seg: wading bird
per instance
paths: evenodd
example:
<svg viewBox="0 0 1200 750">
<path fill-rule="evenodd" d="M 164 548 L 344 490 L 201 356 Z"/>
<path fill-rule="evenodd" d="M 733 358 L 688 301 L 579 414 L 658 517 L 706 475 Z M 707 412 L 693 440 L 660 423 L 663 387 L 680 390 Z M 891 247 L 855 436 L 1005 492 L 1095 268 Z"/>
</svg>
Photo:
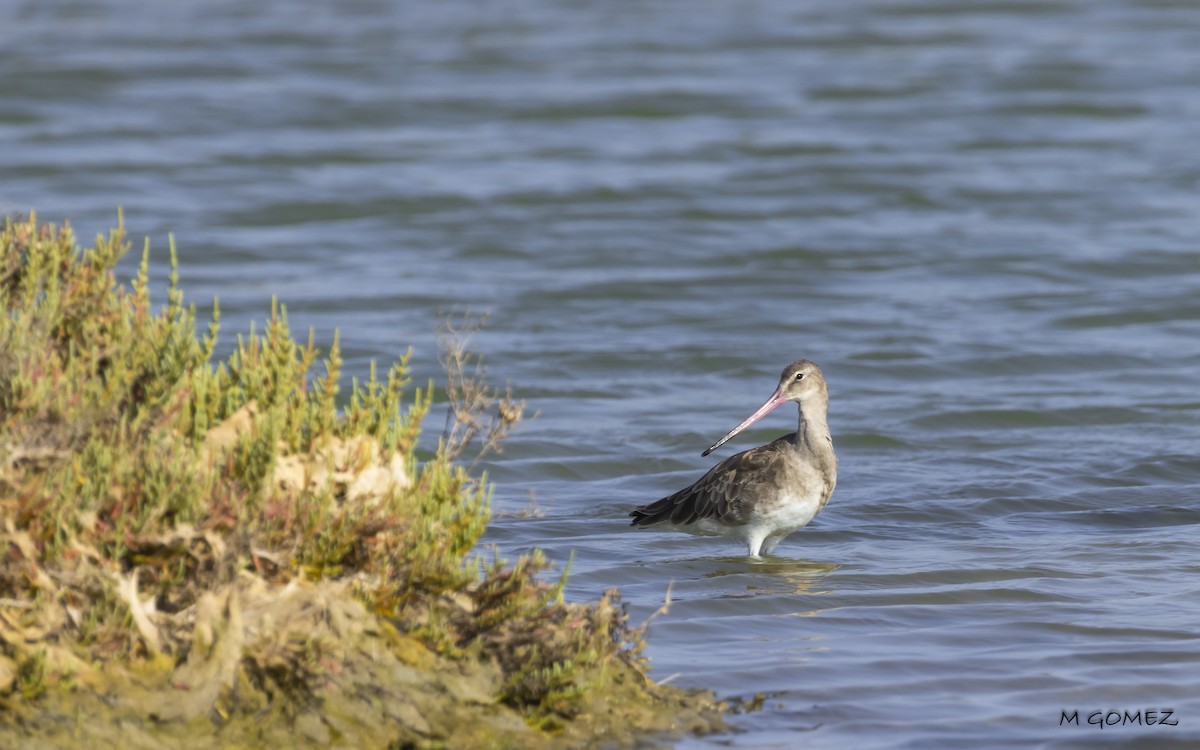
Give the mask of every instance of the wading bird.
<svg viewBox="0 0 1200 750">
<path fill-rule="evenodd" d="M 690 486 L 631 512 L 633 526 L 644 527 L 662 524 L 683 532 L 731 537 L 745 544 L 751 557 L 771 552 L 784 537 L 809 523 L 827 503 L 836 485 L 837 460 L 827 422 L 828 393 L 825 378 L 816 363 L 799 359 L 784 368 L 777 388 L 762 406 L 720 440 L 703 452 L 704 457 L 782 404 L 792 400 L 800 407 L 797 431 L 725 459 Z"/>
</svg>

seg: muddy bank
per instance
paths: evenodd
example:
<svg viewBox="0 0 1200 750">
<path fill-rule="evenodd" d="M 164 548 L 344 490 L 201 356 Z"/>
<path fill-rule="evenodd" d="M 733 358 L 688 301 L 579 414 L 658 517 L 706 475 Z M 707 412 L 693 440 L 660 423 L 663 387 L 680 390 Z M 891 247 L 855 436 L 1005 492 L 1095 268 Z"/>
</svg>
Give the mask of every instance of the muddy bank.
<svg viewBox="0 0 1200 750">
<path fill-rule="evenodd" d="M 35 700 L 14 707 L 0 726 L 0 747 L 157 749 L 167 747 L 216 748 L 308 747 L 317 748 L 543 748 L 629 746 L 655 736 L 668 743 L 669 736 L 720 729 L 722 708 L 708 696 L 652 685 L 636 667 L 616 659 L 604 666 L 601 683 L 594 684 L 569 717 L 552 715 L 535 721 L 500 699 L 507 687 L 501 659 L 479 646 L 450 659 L 366 610 L 343 583 L 294 584 L 275 589 L 248 575 L 236 584 L 206 597 L 198 608 L 192 647 L 180 664 L 167 657 L 88 664 L 48 650 L 48 668 L 70 674 Z M 594 613 L 579 605 L 564 606 L 567 621 L 613 615 L 604 601 Z"/>
</svg>

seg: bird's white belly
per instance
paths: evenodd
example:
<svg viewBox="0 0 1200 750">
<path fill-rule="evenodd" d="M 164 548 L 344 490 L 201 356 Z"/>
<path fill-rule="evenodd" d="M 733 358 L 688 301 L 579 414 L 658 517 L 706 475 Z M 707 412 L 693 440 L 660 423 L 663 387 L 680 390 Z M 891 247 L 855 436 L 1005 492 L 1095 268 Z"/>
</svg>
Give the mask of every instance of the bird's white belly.
<svg viewBox="0 0 1200 750">
<path fill-rule="evenodd" d="M 774 536 L 784 536 L 808 524 L 820 510 L 820 502 L 818 498 L 810 497 L 790 497 L 784 496 L 774 507 L 758 509 L 745 526 L 747 532 L 741 535 L 744 539 L 748 538 Z"/>
<path fill-rule="evenodd" d="M 734 525 L 722 523 L 712 518 L 701 519 L 687 526 L 675 526 L 680 530 L 698 534 L 723 536 L 737 539 L 746 544 L 754 556 L 762 549 L 769 552 L 779 540 L 810 522 L 822 507 L 818 497 L 786 495 L 781 497 L 769 507 L 758 507 L 746 524 Z"/>
</svg>

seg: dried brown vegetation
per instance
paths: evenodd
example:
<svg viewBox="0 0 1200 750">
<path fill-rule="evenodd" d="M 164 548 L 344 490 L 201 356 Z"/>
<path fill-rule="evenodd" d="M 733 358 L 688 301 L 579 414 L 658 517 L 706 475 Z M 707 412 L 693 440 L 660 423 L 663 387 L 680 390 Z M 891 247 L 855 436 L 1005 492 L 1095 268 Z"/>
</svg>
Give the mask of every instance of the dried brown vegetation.
<svg viewBox="0 0 1200 750">
<path fill-rule="evenodd" d="M 472 345 L 472 337 L 482 329 L 487 316 L 472 317 L 470 311 L 442 313 L 437 330 L 439 360 L 447 375 L 446 394 L 449 407 L 446 426 L 442 436 L 442 451 L 456 460 L 475 447 L 475 460 L 491 452 L 501 452 L 502 441 L 524 417 L 525 403 L 514 399 L 509 386 L 501 393 L 490 385 L 486 365 L 482 357 Z"/>
<path fill-rule="evenodd" d="M 614 594 L 588 606 L 563 602 L 560 587 L 540 579 L 546 563 L 537 553 L 510 566 L 469 556 L 488 522 L 488 488 L 455 461 L 474 443 L 477 454 L 493 450 L 521 416 L 524 405 L 487 387 L 484 365 L 468 344 L 479 323 L 444 321 L 441 333 L 453 419 L 436 455 L 419 465 L 411 455 L 433 389 L 409 389 L 408 357 L 342 392 L 337 339 L 325 355 L 292 339 L 284 307 L 274 304 L 263 333 L 239 336 L 232 355 L 214 365 L 218 310 L 202 336 L 178 286 L 174 252 L 165 306 L 151 307 L 147 251 L 129 288 L 117 284 L 113 268 L 127 248 L 121 227 L 81 252 L 70 230 L 31 219 L 7 222 L 0 240 L 0 704 L 0 738 L 40 737 L 50 747 L 95 727 L 123 727 L 121 745 L 151 747 L 176 726 L 200 748 L 214 728 L 250 747 L 286 735 L 291 745 L 542 746 L 560 734 L 574 743 L 602 736 L 621 742 L 649 729 L 712 726 L 681 692 L 652 685 L 642 674 L 641 634 L 629 628 Z"/>
</svg>

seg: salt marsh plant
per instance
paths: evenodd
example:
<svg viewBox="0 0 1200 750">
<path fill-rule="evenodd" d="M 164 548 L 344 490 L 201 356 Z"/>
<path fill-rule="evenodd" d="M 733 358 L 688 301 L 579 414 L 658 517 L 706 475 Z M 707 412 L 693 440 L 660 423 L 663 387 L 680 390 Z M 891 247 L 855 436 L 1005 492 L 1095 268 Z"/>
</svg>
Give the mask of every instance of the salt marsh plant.
<svg viewBox="0 0 1200 750">
<path fill-rule="evenodd" d="M 482 362 L 465 345 L 453 325 L 443 328 L 455 421 L 436 454 L 419 464 L 412 453 L 434 389 L 410 383 L 409 356 L 344 388 L 337 337 L 325 353 L 292 337 L 285 307 L 273 302 L 264 329 L 238 337 L 230 355 L 215 363 L 220 308 L 198 335 L 195 308 L 183 302 L 173 245 L 165 301 L 156 309 L 151 299 L 148 244 L 131 284 L 118 284 L 114 269 L 129 248 L 121 225 L 82 251 L 68 226 L 50 226 L 31 218 L 7 221 L 0 239 L 0 619 L 0 701 L 9 720 L 34 716 L 53 691 L 110 690 L 114 674 L 156 675 L 171 699 L 153 711 L 153 718 L 231 722 L 239 716 L 303 716 L 298 707 L 329 703 L 329 690 L 354 684 L 347 671 L 367 669 L 355 637 L 374 637 L 369 663 L 380 663 L 380 648 L 397 663 L 489 673 L 482 691 L 544 730 L 559 731 L 608 688 L 625 684 L 631 701 L 665 700 L 666 693 L 641 675 L 640 634 L 629 628 L 614 595 L 589 606 L 565 603 L 559 586 L 541 580 L 546 561 L 537 553 L 508 565 L 471 556 L 489 518 L 489 487 L 454 460 L 472 439 L 491 450 L 521 416 L 521 404 L 482 385 Z M 432 742 L 462 729 L 432 726 L 431 707 L 402 731 Z M 367 681 L 379 691 L 387 680 L 377 674 Z M 152 689 L 142 702 L 157 706 Z"/>
</svg>

